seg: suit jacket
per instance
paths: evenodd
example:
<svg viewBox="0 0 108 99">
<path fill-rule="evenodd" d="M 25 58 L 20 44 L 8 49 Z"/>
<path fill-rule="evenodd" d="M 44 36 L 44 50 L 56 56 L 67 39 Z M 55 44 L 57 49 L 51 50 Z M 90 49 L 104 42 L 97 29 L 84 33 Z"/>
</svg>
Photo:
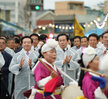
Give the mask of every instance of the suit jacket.
<svg viewBox="0 0 108 99">
<path fill-rule="evenodd" d="M 1 69 L 2 75 L 6 84 L 7 88 L 8 86 L 8 80 L 9 68 L 10 63 L 12 59 L 12 56 L 5 51 L 3 51 L 2 54 L 5 61 L 5 63 Z"/>
</svg>

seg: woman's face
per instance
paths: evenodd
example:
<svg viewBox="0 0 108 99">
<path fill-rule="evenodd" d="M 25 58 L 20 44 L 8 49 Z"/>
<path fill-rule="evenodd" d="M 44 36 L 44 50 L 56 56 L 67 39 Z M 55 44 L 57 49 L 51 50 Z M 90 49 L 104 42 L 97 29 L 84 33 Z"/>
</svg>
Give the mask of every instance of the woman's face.
<svg viewBox="0 0 108 99">
<path fill-rule="evenodd" d="M 89 63 L 90 68 L 95 71 L 98 71 L 99 69 L 99 57 L 97 55 L 91 63 Z"/>
<path fill-rule="evenodd" d="M 43 55 L 46 61 L 52 64 L 56 59 L 57 54 L 56 53 L 56 49 L 53 49 L 47 52 L 44 52 Z"/>
</svg>

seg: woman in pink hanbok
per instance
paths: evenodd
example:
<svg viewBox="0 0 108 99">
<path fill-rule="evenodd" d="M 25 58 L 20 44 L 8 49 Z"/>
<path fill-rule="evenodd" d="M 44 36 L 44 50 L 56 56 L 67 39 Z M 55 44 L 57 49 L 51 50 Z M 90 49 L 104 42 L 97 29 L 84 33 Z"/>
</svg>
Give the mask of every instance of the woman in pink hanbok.
<svg viewBox="0 0 108 99">
<path fill-rule="evenodd" d="M 60 94 L 61 93 L 61 90 L 60 87 L 61 87 L 61 85 L 63 85 L 63 78 L 61 77 L 61 75 L 58 69 L 56 68 L 56 66 L 53 64 L 56 59 L 56 49 L 55 49 L 58 44 L 55 40 L 48 40 L 47 43 L 42 46 L 41 52 L 44 58 L 41 58 L 42 62 L 44 63 L 43 65 L 39 60 L 33 70 L 35 76 L 35 82 L 37 83 L 35 84 L 35 89 L 37 89 L 38 90 L 38 92 L 37 91 L 34 91 L 35 92 L 35 98 L 34 99 L 43 99 L 44 98 L 44 99 L 61 99 L 61 95 Z M 44 95 L 40 92 L 39 91 L 43 91 L 44 87 L 47 82 L 50 81 L 52 78 L 54 78 L 54 77 L 58 77 L 58 80 L 56 85 L 55 92 L 52 94 L 50 96 L 44 97 Z M 47 68 L 45 66 L 44 64 L 46 64 L 47 65 L 47 67 L 49 67 Z M 50 72 L 48 68 L 50 68 L 51 70 Z M 51 71 L 53 71 L 51 72 Z M 34 93 L 33 94 L 34 94 Z"/>
<path fill-rule="evenodd" d="M 82 81 L 82 88 L 84 95 L 87 99 L 107 99 L 104 93 L 104 90 L 106 86 L 106 79 L 95 74 L 90 72 L 85 72 L 85 74 Z M 99 58 L 96 53 L 94 49 L 94 48 L 89 47 L 84 49 L 84 53 L 81 58 L 82 62 L 80 60 L 81 64 L 82 64 L 87 68 L 91 70 L 96 72 L 97 71 L 99 70 Z"/>
</svg>

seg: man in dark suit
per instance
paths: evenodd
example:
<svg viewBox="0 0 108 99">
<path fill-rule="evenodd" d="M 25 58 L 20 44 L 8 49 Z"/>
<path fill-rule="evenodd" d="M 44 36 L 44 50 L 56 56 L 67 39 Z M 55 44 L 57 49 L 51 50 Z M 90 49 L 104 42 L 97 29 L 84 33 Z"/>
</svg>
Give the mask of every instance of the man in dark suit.
<svg viewBox="0 0 108 99">
<path fill-rule="evenodd" d="M 8 70 L 12 57 L 10 54 L 5 51 L 4 50 L 6 46 L 6 40 L 2 38 L 0 38 L 0 51 L 3 56 L 5 63 L 0 69 L 0 99 L 10 99 L 8 89 L 8 84 L 9 86 L 8 82 L 9 70 L 9 68 Z"/>
</svg>

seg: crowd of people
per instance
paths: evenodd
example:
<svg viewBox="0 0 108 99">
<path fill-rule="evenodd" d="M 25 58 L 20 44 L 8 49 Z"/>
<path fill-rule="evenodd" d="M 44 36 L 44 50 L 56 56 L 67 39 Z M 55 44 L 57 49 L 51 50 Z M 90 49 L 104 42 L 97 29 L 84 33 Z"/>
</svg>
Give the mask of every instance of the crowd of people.
<svg viewBox="0 0 108 99">
<path fill-rule="evenodd" d="M 17 35 L 15 35 L 11 37 L 0 36 L 0 99 L 26 99 L 25 95 L 24 97 L 24 92 L 32 88 L 37 89 L 33 92 L 31 92 L 31 97 L 33 94 L 33 99 L 43 99 L 44 95 L 40 92 L 45 89 L 44 88 L 47 82 L 56 77 L 58 77 L 58 79 L 56 85 L 55 92 L 49 96 L 45 97 L 45 99 L 61 99 L 60 90 L 72 82 L 70 78 L 77 82 L 83 92 L 85 99 L 107 99 L 108 95 L 108 88 L 107 86 L 108 80 L 106 76 L 107 74 L 100 76 L 93 73 L 82 70 L 81 71 L 81 67 L 82 67 L 86 68 L 95 72 L 103 73 L 105 72 L 101 70 L 99 66 L 101 61 L 106 54 L 107 56 L 108 50 L 108 30 L 101 35 L 99 37 L 98 35 L 94 33 L 90 34 L 87 38 L 86 36 L 82 37 L 77 36 L 72 39 L 66 34 L 58 34 L 56 38 L 50 39 L 45 35 L 39 35 L 34 33 L 29 36 L 25 36 L 21 37 Z M 55 94 L 56 90 L 58 91 L 57 94 Z M 38 60 L 41 59 L 41 61 Z M 68 75 L 69 77 L 66 76 Z"/>
</svg>

